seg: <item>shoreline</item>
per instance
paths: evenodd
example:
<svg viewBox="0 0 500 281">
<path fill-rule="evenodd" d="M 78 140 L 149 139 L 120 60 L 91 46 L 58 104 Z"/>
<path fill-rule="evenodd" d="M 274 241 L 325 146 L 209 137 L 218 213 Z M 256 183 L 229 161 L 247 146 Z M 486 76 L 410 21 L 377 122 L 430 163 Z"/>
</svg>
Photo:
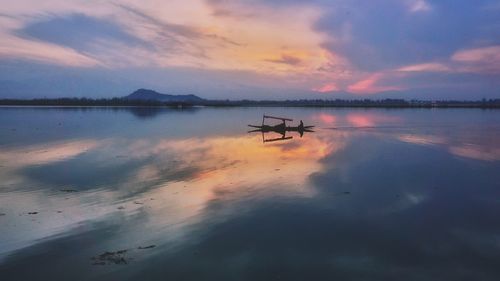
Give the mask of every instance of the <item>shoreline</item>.
<svg viewBox="0 0 500 281">
<path fill-rule="evenodd" d="M 384 109 L 500 109 L 500 105 L 434 105 L 430 106 L 423 105 L 419 106 L 413 105 L 297 105 L 275 104 L 265 105 L 267 104 L 243 105 L 43 105 L 29 104 L 25 105 L 7 104 L 8 105 L 2 104 L 0 108 L 140 108 L 163 109 L 178 109 L 201 108 L 257 108 L 261 107 L 268 108 L 274 107 L 279 108 L 345 108 L 375 109 L 377 108 Z"/>
</svg>

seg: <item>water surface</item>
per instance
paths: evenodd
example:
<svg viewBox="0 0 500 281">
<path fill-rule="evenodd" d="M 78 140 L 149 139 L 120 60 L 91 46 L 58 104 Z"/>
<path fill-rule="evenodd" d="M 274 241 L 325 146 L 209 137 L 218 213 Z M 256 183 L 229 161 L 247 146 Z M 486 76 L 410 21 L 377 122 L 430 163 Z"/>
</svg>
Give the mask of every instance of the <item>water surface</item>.
<svg viewBox="0 0 500 281">
<path fill-rule="evenodd" d="M 500 271 L 500 112 L 493 110 L 461 109 L 391 109 L 237 108 L 152 109 L 136 108 L 15 108 L 0 108 L 0 280 L 378 280 L 499 280 Z M 247 124 L 259 124 L 263 114 L 289 117 L 316 126 L 314 133 L 289 133 L 294 139 L 264 143 L 261 133 L 247 133 Z M 279 134 L 269 133 L 263 139 L 280 138 Z"/>
</svg>

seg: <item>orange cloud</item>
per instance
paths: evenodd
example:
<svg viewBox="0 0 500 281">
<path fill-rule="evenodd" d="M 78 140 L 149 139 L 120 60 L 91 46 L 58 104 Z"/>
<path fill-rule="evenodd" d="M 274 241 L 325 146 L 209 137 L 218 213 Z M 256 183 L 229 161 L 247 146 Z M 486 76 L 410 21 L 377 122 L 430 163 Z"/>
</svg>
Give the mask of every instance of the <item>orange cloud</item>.
<svg viewBox="0 0 500 281">
<path fill-rule="evenodd" d="M 291 65 L 296 65 L 300 64 L 302 60 L 300 58 L 290 55 L 283 54 L 280 58 L 274 59 L 267 59 L 266 61 L 274 63 L 279 63 Z"/>
<path fill-rule="evenodd" d="M 109 67 L 113 68 L 139 66 L 171 67 L 175 66 L 222 70 L 250 71 L 262 74 L 270 74 L 289 78 L 289 81 L 296 82 L 294 75 L 305 77 L 311 75 L 319 68 L 330 61 L 324 55 L 325 49 L 321 44 L 327 39 L 326 35 L 312 28 L 314 24 L 324 13 L 317 5 L 312 4 L 294 5 L 277 9 L 264 3 L 246 3 L 242 1 L 225 1 L 221 4 L 217 1 L 193 0 L 170 0 L 165 7 L 152 0 L 138 1 L 102 1 L 97 9 L 90 3 L 54 0 L 52 1 L 32 1 L 28 4 L 24 1 L 13 2 L 0 7 L 0 14 L 7 16 L 0 17 L 0 58 L 24 59 L 79 67 Z M 36 24 L 35 20 L 42 21 L 50 21 L 53 15 L 83 14 L 88 18 L 109 19 L 125 32 L 148 44 L 142 45 L 125 44 L 108 38 L 100 38 L 87 43 L 93 47 L 84 52 L 60 45 L 18 36 L 15 30 L 21 30 L 29 24 Z M 289 32 L 283 32 L 284 26 Z"/>
<path fill-rule="evenodd" d="M 381 92 L 402 90 L 402 87 L 391 86 L 387 86 L 377 85 L 383 77 L 382 73 L 375 73 L 368 77 L 367 79 L 359 81 L 353 84 L 348 86 L 348 91 L 352 93 L 359 94 L 372 94 Z"/>
</svg>

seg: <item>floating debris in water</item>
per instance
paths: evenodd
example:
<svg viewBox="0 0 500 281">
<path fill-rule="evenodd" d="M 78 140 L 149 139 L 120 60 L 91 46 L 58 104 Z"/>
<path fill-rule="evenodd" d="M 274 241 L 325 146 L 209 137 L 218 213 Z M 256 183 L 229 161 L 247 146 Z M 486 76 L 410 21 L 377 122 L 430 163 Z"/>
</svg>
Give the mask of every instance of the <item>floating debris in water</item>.
<svg viewBox="0 0 500 281">
<path fill-rule="evenodd" d="M 134 201 L 134 204 L 142 205 L 143 203 L 142 202 Z"/>
<path fill-rule="evenodd" d="M 38 212 L 28 212 L 29 215 L 33 215 L 38 214 Z"/>
<path fill-rule="evenodd" d="M 58 210 L 57 213 L 62 213 L 62 211 Z"/>
<path fill-rule="evenodd" d="M 120 205 L 117 209 L 122 210 L 126 208 L 122 206 L 121 207 Z"/>
<path fill-rule="evenodd" d="M 132 258 L 128 257 L 127 254 L 130 253 L 130 249 L 122 249 L 124 250 L 112 251 L 107 251 L 103 253 L 96 256 L 94 256 L 90 258 L 93 262 L 92 261 L 92 265 L 107 265 L 114 264 L 121 265 L 128 264 L 131 259 L 132 261 Z M 151 245 L 142 247 L 142 245 L 136 248 L 142 250 L 147 249 L 151 249 L 156 247 L 157 246 L 153 244 Z"/>
<path fill-rule="evenodd" d="M 62 192 L 66 192 L 70 193 L 74 192 L 78 192 L 78 190 L 72 189 L 63 189 L 59 190 Z"/>
<path fill-rule="evenodd" d="M 118 250 L 120 251 L 113 252 L 109 252 L 107 251 L 97 256 L 91 257 L 91 259 L 95 262 L 91 264 L 93 265 L 97 265 L 116 264 L 128 264 L 128 260 L 125 256 L 128 250 Z"/>
<path fill-rule="evenodd" d="M 352 193 L 349 191 L 345 191 L 341 192 L 333 193 L 332 196 L 338 196 L 345 195 L 349 195 Z"/>
<path fill-rule="evenodd" d="M 0 213 L 0 216 L 5 216 L 7 214 L 3 213 Z"/>
</svg>

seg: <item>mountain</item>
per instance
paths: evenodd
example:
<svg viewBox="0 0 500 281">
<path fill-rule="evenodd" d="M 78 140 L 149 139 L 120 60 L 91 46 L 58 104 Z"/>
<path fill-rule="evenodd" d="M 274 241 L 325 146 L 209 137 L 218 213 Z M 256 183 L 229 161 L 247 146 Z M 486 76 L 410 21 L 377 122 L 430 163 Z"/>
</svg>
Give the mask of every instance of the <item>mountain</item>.
<svg viewBox="0 0 500 281">
<path fill-rule="evenodd" d="M 186 95 L 172 95 L 159 93 L 153 90 L 145 89 L 139 89 L 128 95 L 124 97 L 124 99 L 131 100 L 153 101 L 168 102 L 179 102 L 196 103 L 200 103 L 206 100 L 192 94 Z"/>
</svg>

